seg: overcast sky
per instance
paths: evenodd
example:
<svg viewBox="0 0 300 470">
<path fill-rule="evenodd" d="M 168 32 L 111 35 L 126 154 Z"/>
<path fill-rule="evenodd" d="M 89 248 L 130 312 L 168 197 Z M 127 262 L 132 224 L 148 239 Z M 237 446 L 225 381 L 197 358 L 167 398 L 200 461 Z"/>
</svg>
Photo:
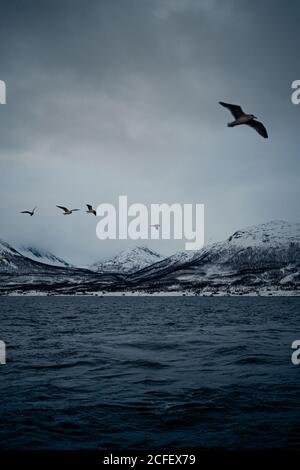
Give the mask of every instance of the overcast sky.
<svg viewBox="0 0 300 470">
<path fill-rule="evenodd" d="M 0 105 L 0 204 L 1 222 L 0 237 L 16 244 L 32 245 L 48 249 L 72 262 L 84 264 L 108 257 L 126 248 L 135 246 L 137 242 L 99 241 L 96 237 L 96 217 L 80 212 L 64 218 L 55 204 L 84 208 L 85 203 L 117 202 L 118 195 L 127 194 L 130 203 L 205 203 L 205 241 L 222 240 L 238 228 L 275 219 L 299 221 L 299 182 L 300 164 L 299 149 L 300 107 L 291 104 L 291 81 L 300 78 L 298 46 L 300 41 L 300 1 L 285 2 L 272 0 L 147 0 L 50 0 L 0 0 L 0 78 L 7 84 L 7 105 Z M 228 129 L 225 124 L 232 119 L 230 114 L 218 104 L 219 100 L 240 104 L 246 111 L 254 114 L 266 124 L 270 138 L 265 140 L 248 127 Z M 184 242 L 151 241 L 139 243 L 167 254 L 184 249 Z M 30 209 L 36 205 L 39 212 L 32 218 L 19 214 L 19 210 Z"/>
</svg>

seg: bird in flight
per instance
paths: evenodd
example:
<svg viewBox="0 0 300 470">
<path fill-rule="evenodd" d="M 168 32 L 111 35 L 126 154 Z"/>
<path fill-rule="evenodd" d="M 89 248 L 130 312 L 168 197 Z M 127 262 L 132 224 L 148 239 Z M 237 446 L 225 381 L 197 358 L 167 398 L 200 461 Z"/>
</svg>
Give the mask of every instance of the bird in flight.
<svg viewBox="0 0 300 470">
<path fill-rule="evenodd" d="M 63 210 L 64 212 L 63 216 L 64 215 L 71 215 L 74 211 L 78 211 L 81 209 L 69 209 L 66 207 L 57 205 L 56 207 L 57 207 Z"/>
<path fill-rule="evenodd" d="M 25 214 L 30 214 L 28 215 L 33 216 L 37 207 L 35 207 L 32 211 L 26 210 L 25 211 L 21 211 L 20 213 Z"/>
<path fill-rule="evenodd" d="M 149 226 L 154 227 L 156 228 L 157 231 L 159 229 L 160 225 L 161 224 L 154 224 Z"/>
<path fill-rule="evenodd" d="M 86 204 L 86 205 L 88 209 L 86 212 L 87 213 L 94 214 L 96 217 L 96 210 L 93 209 L 92 205 L 88 204 Z"/>
<path fill-rule="evenodd" d="M 261 122 L 256 120 L 256 116 L 252 114 L 245 114 L 240 106 L 226 103 L 220 101 L 219 104 L 228 109 L 231 113 L 235 119 L 234 121 L 227 124 L 228 127 L 236 127 L 234 126 L 245 124 L 253 128 L 264 138 L 268 138 L 268 134 L 266 128 Z"/>
</svg>

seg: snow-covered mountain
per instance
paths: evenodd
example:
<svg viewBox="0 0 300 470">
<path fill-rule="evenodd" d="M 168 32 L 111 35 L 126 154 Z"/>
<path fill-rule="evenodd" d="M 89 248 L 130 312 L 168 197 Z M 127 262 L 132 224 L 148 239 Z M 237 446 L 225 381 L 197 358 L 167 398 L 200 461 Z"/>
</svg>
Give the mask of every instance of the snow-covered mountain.
<svg viewBox="0 0 300 470">
<path fill-rule="evenodd" d="M 245 229 L 237 231 L 228 238 L 228 242 L 239 247 L 266 247 L 286 245 L 290 243 L 300 243 L 300 223 L 293 224 L 282 220 L 276 220 L 266 223 L 252 226 Z"/>
<path fill-rule="evenodd" d="M 24 256 L 38 262 L 47 264 L 52 266 L 67 267 L 74 267 L 74 266 L 63 259 L 46 250 L 32 247 L 20 247 L 17 251 Z"/>
<path fill-rule="evenodd" d="M 18 253 L 13 247 L 6 242 L 4 240 L 0 239 L 0 256 L 2 257 L 12 255 L 17 255 Z"/>
<path fill-rule="evenodd" d="M 15 259 L 19 259 L 21 256 L 13 247 L 4 241 L 0 239 L 0 272 L 9 272 L 15 270 L 17 270 L 17 264 L 13 263 Z"/>
<path fill-rule="evenodd" d="M 232 291 L 236 289 L 254 290 L 274 286 L 278 288 L 287 288 L 296 289 L 300 288 L 300 224 L 293 224 L 283 221 L 273 221 L 268 223 L 249 227 L 245 229 L 234 232 L 227 240 L 213 244 L 193 253 L 186 259 L 185 254 L 172 256 L 129 277 L 135 285 L 150 289 L 174 290 L 191 289 L 197 292 L 208 291 Z"/>
<path fill-rule="evenodd" d="M 52 267 L 57 266 L 69 267 L 70 266 L 50 253 L 42 253 L 37 250 L 32 249 L 17 249 L 6 242 L 0 239 L 0 273 L 22 274 L 25 273 L 29 274 L 44 271 L 44 272 Z"/>
<path fill-rule="evenodd" d="M 0 295 L 5 295 L 15 293 L 19 294 L 30 293 L 36 293 L 75 294 L 79 291 L 81 293 L 104 290 L 117 283 L 121 284 L 122 278 L 117 275 L 102 274 L 94 273 L 86 269 L 75 268 L 71 266 L 61 266 L 59 265 L 63 260 L 52 255 L 50 260 L 51 264 L 45 262 L 49 255 L 45 257 L 39 251 L 40 257 L 35 250 L 29 252 L 26 250 L 22 253 L 14 248 L 7 242 L 0 240 Z M 26 254 L 32 256 L 32 259 L 24 255 Z"/>
<path fill-rule="evenodd" d="M 199 251 L 179 253 L 164 259 L 158 254 L 146 248 L 137 248 L 123 252 L 111 260 L 93 265 L 93 270 L 53 265 L 44 262 L 50 256 L 30 251 L 36 259 L 24 256 L 28 251 L 21 253 L 6 242 L 0 241 L 0 294 L 14 293 L 39 292 L 67 294 L 90 294 L 108 292 L 147 292 L 174 293 L 188 291 L 195 294 L 236 294 L 263 293 L 273 291 L 300 294 L 300 224 L 293 224 L 282 221 L 274 221 L 268 223 L 249 227 L 235 232 L 226 240 L 205 247 Z M 52 255 L 50 260 L 54 263 L 63 261 Z"/>
<path fill-rule="evenodd" d="M 26 272 L 30 273 L 40 271 L 52 267 L 60 267 L 71 268 L 72 266 L 62 259 L 49 252 L 32 248 L 15 248 L 3 240 L 0 240 L 0 272 L 10 272 L 21 273 Z"/>
<path fill-rule="evenodd" d="M 97 262 L 90 266 L 90 269 L 97 272 L 115 272 L 124 274 L 125 273 L 133 273 L 162 260 L 163 256 L 151 250 L 146 247 L 137 247 L 130 250 L 123 251 L 113 258 L 103 262 Z"/>
</svg>

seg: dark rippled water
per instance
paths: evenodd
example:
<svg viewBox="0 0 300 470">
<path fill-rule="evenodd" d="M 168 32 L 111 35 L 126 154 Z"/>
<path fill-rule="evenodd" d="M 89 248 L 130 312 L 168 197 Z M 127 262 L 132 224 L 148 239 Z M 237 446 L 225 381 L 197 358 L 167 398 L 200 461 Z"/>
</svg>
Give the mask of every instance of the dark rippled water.
<svg viewBox="0 0 300 470">
<path fill-rule="evenodd" d="M 256 448 L 300 448 L 300 368 L 291 364 L 291 342 L 300 338 L 300 298 L 123 298 L 79 298 L 27 297 L 23 298 L 0 298 L 0 338 L 7 343 L 7 365 L 0 365 L 0 447 L 7 449 L 137 449 L 188 447 Z"/>
</svg>

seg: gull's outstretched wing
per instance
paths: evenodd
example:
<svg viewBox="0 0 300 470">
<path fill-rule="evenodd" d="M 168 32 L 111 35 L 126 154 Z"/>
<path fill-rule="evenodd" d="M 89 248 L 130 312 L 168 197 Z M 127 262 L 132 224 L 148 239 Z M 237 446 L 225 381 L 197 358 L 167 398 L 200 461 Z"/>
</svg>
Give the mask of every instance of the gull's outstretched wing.
<svg viewBox="0 0 300 470">
<path fill-rule="evenodd" d="M 252 120 L 246 123 L 248 125 L 256 130 L 262 137 L 267 138 L 268 138 L 268 134 L 266 129 L 264 125 L 261 122 L 254 119 L 252 119 Z"/>
<path fill-rule="evenodd" d="M 220 101 L 219 104 L 228 109 L 231 113 L 235 119 L 237 119 L 243 115 L 244 113 L 241 107 L 237 105 L 225 103 Z"/>
<path fill-rule="evenodd" d="M 68 212 L 68 208 L 65 208 L 67 207 L 57 205 L 56 207 L 60 208 L 61 209 L 65 212 Z"/>
<path fill-rule="evenodd" d="M 23 211 L 22 211 L 19 213 L 26 214 L 31 214 L 31 212 L 27 210 Z"/>
</svg>

